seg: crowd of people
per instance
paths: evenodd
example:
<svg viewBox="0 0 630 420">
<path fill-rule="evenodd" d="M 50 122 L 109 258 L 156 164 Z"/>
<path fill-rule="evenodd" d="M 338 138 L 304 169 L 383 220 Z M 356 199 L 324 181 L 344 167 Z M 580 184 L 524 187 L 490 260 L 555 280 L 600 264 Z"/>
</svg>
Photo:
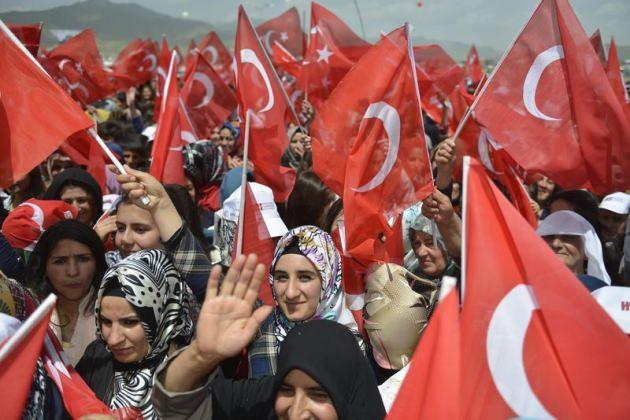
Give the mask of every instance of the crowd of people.
<svg viewBox="0 0 630 420">
<path fill-rule="evenodd" d="M 462 259 L 461 183 L 453 176 L 457 158 L 455 139 L 448 136 L 444 123 L 423 115 L 437 191 L 403 212 L 401 231 L 403 251 L 402 265 L 384 261 L 365 266 L 345 253 L 343 242 L 344 214 L 343 200 L 329 189 L 313 170 L 310 125 L 318 112 L 304 99 L 299 115 L 301 124 L 286 126 L 289 143 L 280 164 L 298 171 L 295 186 L 285 203 L 275 203 L 270 187 L 257 182 L 255 164 L 243 162 L 243 124 L 236 111 L 222 124 L 212 128 L 210 138 L 186 145 L 182 150 L 186 183 L 164 185 L 149 173 L 156 122 L 153 117 L 156 84 L 148 83 L 92 105 L 85 111 L 97 117 L 97 132 L 115 156 L 125 164 L 125 174 L 108 165 L 105 191 L 92 175 L 59 149 L 7 190 L 0 191 L 0 310 L 23 322 L 50 292 L 58 297 L 50 324 L 68 360 L 97 398 L 114 413 L 127 418 L 228 419 L 256 418 L 383 419 L 401 380 L 397 374 L 407 366 L 437 305 L 444 277 L 461 278 Z M 545 177 L 528 186 L 532 210 L 538 220 L 537 232 L 589 293 L 606 286 L 630 287 L 630 194 L 622 191 L 599 197 L 586 190 L 566 189 Z M 269 265 L 255 254 L 237 255 L 236 248 L 243 174 L 248 181 L 275 249 Z M 25 418 L 68 418 L 62 394 L 39 364 L 25 411 Z M 364 304 L 357 308 L 346 287 L 348 277 L 364 279 Z"/>
</svg>

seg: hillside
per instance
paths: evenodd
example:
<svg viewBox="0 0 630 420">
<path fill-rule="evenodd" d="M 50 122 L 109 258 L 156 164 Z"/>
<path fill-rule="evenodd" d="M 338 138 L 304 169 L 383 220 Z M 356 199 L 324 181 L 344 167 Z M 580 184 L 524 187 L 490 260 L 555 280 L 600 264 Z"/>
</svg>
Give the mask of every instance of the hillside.
<svg viewBox="0 0 630 420">
<path fill-rule="evenodd" d="M 213 28 L 211 24 L 190 19 L 181 19 L 158 13 L 133 3 L 113 3 L 107 0 L 88 0 L 69 6 L 65 6 L 39 11 L 1 13 L 0 17 L 4 22 L 19 23 L 44 22 L 42 37 L 43 46 L 50 47 L 58 44 L 50 31 L 52 29 L 73 29 L 82 30 L 90 27 L 95 29 L 100 49 L 104 57 L 114 57 L 122 47 L 131 40 L 137 37 L 150 37 L 159 41 L 162 34 L 166 34 L 169 43 L 180 45 L 180 49 L 187 46 L 191 38 L 199 38 Z"/>
</svg>

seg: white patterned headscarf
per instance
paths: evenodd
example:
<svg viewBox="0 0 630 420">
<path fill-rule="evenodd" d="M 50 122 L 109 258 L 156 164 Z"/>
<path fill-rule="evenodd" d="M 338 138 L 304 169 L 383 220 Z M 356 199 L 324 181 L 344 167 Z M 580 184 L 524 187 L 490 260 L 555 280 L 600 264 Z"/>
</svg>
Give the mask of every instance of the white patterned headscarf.
<svg viewBox="0 0 630 420">
<path fill-rule="evenodd" d="M 154 372 L 166 356 L 170 345 L 173 340 L 185 345 L 193 336 L 193 323 L 191 319 L 190 309 L 193 304 L 193 295 L 187 284 L 182 279 L 164 251 L 152 249 L 139 251 L 118 262 L 105 273 L 98 295 L 95 307 L 97 323 L 97 336 L 104 341 L 99 320 L 102 298 L 111 289 L 119 285 L 122 292 L 141 320 L 150 347 L 147 355 L 137 363 L 125 364 L 119 363 L 114 359 L 114 394 L 109 406 L 113 409 L 137 409 L 141 414 L 143 419 L 152 419 L 156 417 L 151 400 L 151 391 Z"/>
</svg>

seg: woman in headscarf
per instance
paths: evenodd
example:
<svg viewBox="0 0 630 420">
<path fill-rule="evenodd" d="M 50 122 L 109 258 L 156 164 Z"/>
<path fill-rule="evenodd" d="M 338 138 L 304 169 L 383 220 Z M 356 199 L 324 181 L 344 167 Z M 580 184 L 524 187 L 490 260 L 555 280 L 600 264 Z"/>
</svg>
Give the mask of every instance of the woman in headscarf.
<svg viewBox="0 0 630 420">
<path fill-rule="evenodd" d="M 98 339 L 89 346 L 77 367 L 77 371 L 98 397 L 112 409 L 128 414 L 140 414 L 144 420 L 157 418 L 150 398 L 154 372 L 170 352 L 188 344 L 193 334 L 193 322 L 191 318 L 194 303 L 192 293 L 164 252 L 157 250 L 142 250 L 117 263 L 106 272 L 98 292 L 95 309 L 97 335 Z"/>
<path fill-rule="evenodd" d="M 292 126 L 287 131 L 287 136 L 289 140 L 289 144 L 281 159 L 281 165 L 298 170 L 303 167 L 307 168 L 312 165 L 311 150 L 311 139 L 306 129 L 301 126 Z"/>
<path fill-rule="evenodd" d="M 27 283 L 37 294 L 41 300 L 51 293 L 55 293 L 58 297 L 56 307 L 51 318 L 51 328 L 63 345 L 65 353 L 72 365 L 76 365 L 82 356 L 86 348 L 96 337 L 96 330 L 93 319 L 93 314 L 97 291 L 106 268 L 103 244 L 98 236 L 91 228 L 75 220 L 64 220 L 53 225 L 42 235 L 30 257 L 27 269 Z"/>
<path fill-rule="evenodd" d="M 276 375 L 254 380 L 227 380 L 219 373 L 217 367 L 223 360 L 239 353 L 253 336 L 271 310 L 270 306 L 252 310 L 265 269 L 262 264 L 256 265 L 257 257 L 250 255 L 237 257 L 218 291 L 220 269 L 213 270 L 199 320 L 197 336 L 190 345 L 159 368 L 153 390 L 153 401 L 160 418 L 219 419 L 252 418 L 262 419 L 317 418 L 323 420 L 342 419 L 383 419 L 385 412 L 373 375 L 352 333 L 345 327 L 333 321 L 319 320 L 297 325 L 288 333 L 280 351 Z"/>
<path fill-rule="evenodd" d="M 93 177 L 87 172 L 80 168 L 71 168 L 65 170 L 54 177 L 52 183 L 47 190 L 43 199 L 52 200 L 61 200 L 66 202 L 75 206 L 79 212 L 77 220 L 91 227 L 94 226 L 102 213 L 103 202 L 102 197 L 103 193 L 99 185 Z"/>
<path fill-rule="evenodd" d="M 611 280 L 605 268 L 602 247 L 594 227 L 583 217 L 573 211 L 561 210 L 551 214 L 540 223 L 536 232 L 543 238 L 558 257 L 578 278 L 590 291 L 611 284 Z"/>
<path fill-rule="evenodd" d="M 302 322 L 320 319 L 332 320 L 346 326 L 355 336 L 360 346 L 364 345 L 354 318 L 345 304 L 345 294 L 342 288 L 342 273 L 341 258 L 330 236 L 325 232 L 314 226 L 300 226 L 286 233 L 278 242 L 270 268 L 269 279 L 276 306 L 273 312 L 262 326 L 254 341 L 248 348 L 249 370 L 249 378 L 256 378 L 276 373 L 277 369 L 277 357 L 282 343 L 291 329 Z"/>
</svg>

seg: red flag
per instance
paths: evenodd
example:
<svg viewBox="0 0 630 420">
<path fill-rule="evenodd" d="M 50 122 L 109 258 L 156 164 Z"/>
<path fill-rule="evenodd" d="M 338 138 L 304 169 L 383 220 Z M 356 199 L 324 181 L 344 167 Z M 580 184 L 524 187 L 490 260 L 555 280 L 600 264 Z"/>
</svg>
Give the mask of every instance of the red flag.
<svg viewBox="0 0 630 420">
<path fill-rule="evenodd" d="M 314 170 L 331 189 L 343 197 L 345 213 L 353 216 L 346 220 L 347 253 L 364 262 L 385 259 L 381 234 L 391 235 L 390 223 L 406 208 L 423 199 L 433 190 L 431 170 L 424 135 L 413 53 L 407 44 L 408 36 L 404 26 L 384 37 L 364 55 L 320 109 L 313 124 L 313 146 Z M 371 89 L 365 89 L 365 81 L 370 81 Z"/>
<path fill-rule="evenodd" d="M 431 317 L 414 352 L 405 377 L 387 418 L 388 420 L 403 419 L 457 419 L 462 418 L 460 408 L 459 393 L 461 376 L 460 372 L 462 355 L 460 343 L 459 303 L 457 289 L 453 288 L 441 299 L 437 308 Z"/>
<path fill-rule="evenodd" d="M 461 389 L 452 394 L 461 397 L 462 418 L 624 418 L 630 408 L 630 401 L 625 397 L 630 391 L 630 362 L 627 356 L 630 348 L 628 339 L 582 285 L 531 227 L 516 211 L 487 177 L 479 163 L 473 160 L 465 170 L 464 198 L 463 289 L 463 310 L 461 314 L 461 348 L 466 350 L 461 363 Z"/>
<path fill-rule="evenodd" d="M 191 39 L 185 56 L 184 63 L 184 67 L 186 72 L 188 72 L 190 67 L 191 67 L 194 57 L 193 51 L 197 49 L 197 47 L 196 43 L 194 39 Z"/>
<path fill-rule="evenodd" d="M 448 97 L 462 79 L 464 71 L 446 51 L 440 46 L 436 44 L 429 44 L 427 45 L 419 45 L 413 47 L 414 55 L 416 62 L 434 81 L 444 97 Z"/>
<path fill-rule="evenodd" d="M 48 53 L 48 59 L 57 65 L 59 73 L 73 98 L 84 105 L 88 105 L 113 94 L 116 90 L 116 75 L 105 70 L 103 62 L 97 46 L 95 33 L 93 29 L 87 29 L 58 46 Z"/>
<path fill-rule="evenodd" d="M 623 74 L 617 52 L 617 47 L 613 37 L 611 37 L 606 68 L 606 74 L 615 94 L 622 105 L 627 107 L 628 99 L 628 95 L 623 78 Z"/>
<path fill-rule="evenodd" d="M 96 397 L 94 393 L 83 380 L 75 370 L 67 359 L 55 334 L 48 330 L 44 342 L 44 365 L 49 376 L 53 381 L 62 397 L 66 409 L 72 418 L 81 418 L 82 416 L 98 414 L 111 414 L 107 406 Z"/>
<path fill-rule="evenodd" d="M 59 146 L 62 152 L 78 165 L 85 166 L 88 173 L 96 180 L 100 187 L 103 194 L 106 194 L 106 155 L 93 138 L 85 131 L 81 131 L 68 138 L 67 142 Z"/>
<path fill-rule="evenodd" d="M 156 95 L 154 103 L 154 121 L 158 121 L 161 112 L 162 94 L 164 91 L 164 87 L 172 56 L 172 54 L 165 35 L 163 33 L 158 58 L 156 70 L 157 86 Z"/>
<path fill-rule="evenodd" d="M 231 54 L 222 42 L 216 32 L 211 31 L 200 41 L 198 48 L 204 58 L 221 77 L 226 84 L 234 86 L 234 74 L 232 70 L 233 59 Z"/>
<path fill-rule="evenodd" d="M 203 133 L 202 137 L 206 138 L 210 137 L 206 133 L 214 127 L 222 124 L 237 107 L 237 99 L 232 89 L 228 87 L 210 65 L 197 50 L 193 54 L 193 60 L 187 77 L 182 88 L 181 96 L 188 109 L 192 121 L 198 133 Z"/>
<path fill-rule="evenodd" d="M 242 254 L 257 254 L 260 263 L 264 264 L 268 272 L 272 261 L 275 249 L 275 246 L 267 228 L 261 212 L 260 204 L 256 200 L 255 196 L 248 181 L 246 188 L 243 221 L 243 231 Z M 269 282 L 263 282 L 260 287 L 259 298 L 267 305 L 275 306 L 275 300 L 274 300 Z M 233 261 L 237 256 L 238 228 L 234 240 L 234 245 L 232 259 Z"/>
<path fill-rule="evenodd" d="M 323 100 L 327 98 L 335 87 L 370 45 L 356 35 L 347 25 L 331 12 L 315 2 L 311 3 L 311 23 L 309 45 L 305 54 L 300 83 L 302 90 L 308 93 L 310 102 L 317 108 Z"/>
<path fill-rule="evenodd" d="M 30 393 L 31 388 L 38 358 L 42 350 L 43 341 L 46 334 L 56 299 L 55 295 L 50 295 L 20 327 L 9 339 L 0 345 L 0 386 L 3 391 L 3 401 L 2 414 L 3 418 L 12 419 L 22 418 L 22 414 Z M 0 314 L 4 318 L 11 318 L 6 315 Z"/>
<path fill-rule="evenodd" d="M 172 52 L 171 58 L 162 98 L 160 117 L 157 124 L 157 129 L 152 150 L 152 159 L 149 173 L 163 183 L 185 185 L 182 148 L 184 144 L 181 137 L 181 128 L 179 112 L 180 102 L 177 84 L 177 76 L 176 53 Z"/>
<path fill-rule="evenodd" d="M 630 126 L 589 41 L 567 0 L 543 0 L 505 57 L 479 95 L 474 114 L 478 122 L 484 125 L 496 140 L 521 167 L 531 173 L 543 174 L 566 188 L 588 188 L 599 194 L 630 187 L 630 149 L 623 144 L 630 136 Z M 613 179 L 611 175 L 612 171 L 619 172 L 619 176 Z"/>
<path fill-rule="evenodd" d="M 267 53 L 271 56 L 275 55 L 272 48 L 274 42 L 278 42 L 294 56 L 303 56 L 304 35 L 301 28 L 300 16 L 296 7 L 292 7 L 282 14 L 263 23 L 256 27 L 256 31 L 260 38 Z"/>
<path fill-rule="evenodd" d="M 41 33 L 43 23 L 40 23 L 34 24 L 7 24 L 8 27 L 23 44 L 34 57 L 37 57 L 40 43 Z"/>
<path fill-rule="evenodd" d="M 464 66 L 464 76 L 469 83 L 473 85 L 477 85 L 481 80 L 484 74 L 479 57 L 477 50 L 473 43 L 470 50 Z"/>
<path fill-rule="evenodd" d="M 118 55 L 111 69 L 116 73 L 124 75 L 128 77 L 129 83 L 127 87 L 136 86 L 150 81 L 157 67 L 157 61 L 158 53 L 156 45 L 153 41 L 136 39 L 123 48 Z"/>
<path fill-rule="evenodd" d="M 276 67 L 281 69 L 286 72 L 295 77 L 300 77 L 301 64 L 295 57 L 278 42 L 274 41 L 272 48 L 272 56 L 273 62 Z"/>
<path fill-rule="evenodd" d="M 240 6 L 239 11 L 235 45 L 235 57 L 237 77 L 237 95 L 242 121 L 246 120 L 246 112 L 250 112 L 251 122 L 249 137 L 249 157 L 255 166 L 255 174 L 257 181 L 270 187 L 274 193 L 274 197 L 277 202 L 285 202 L 292 190 L 295 180 L 295 170 L 279 166 L 281 157 L 288 145 L 288 141 L 285 128 L 285 116 L 290 109 L 295 122 L 297 118 L 279 81 L 277 75 L 254 30 L 242 6 Z"/>
<path fill-rule="evenodd" d="M 602 66 L 606 66 L 606 62 L 607 62 L 606 58 L 605 49 L 599 28 L 591 35 L 590 40 L 591 44 L 595 50 L 602 64 Z"/>
<path fill-rule="evenodd" d="M 19 180 L 54 151 L 73 133 L 91 127 L 93 123 L 74 101 L 50 78 L 12 33 L 0 22 L 0 99 L 0 187 L 6 188 Z M 37 110 L 37 112 L 25 112 L 25 110 Z"/>
</svg>

